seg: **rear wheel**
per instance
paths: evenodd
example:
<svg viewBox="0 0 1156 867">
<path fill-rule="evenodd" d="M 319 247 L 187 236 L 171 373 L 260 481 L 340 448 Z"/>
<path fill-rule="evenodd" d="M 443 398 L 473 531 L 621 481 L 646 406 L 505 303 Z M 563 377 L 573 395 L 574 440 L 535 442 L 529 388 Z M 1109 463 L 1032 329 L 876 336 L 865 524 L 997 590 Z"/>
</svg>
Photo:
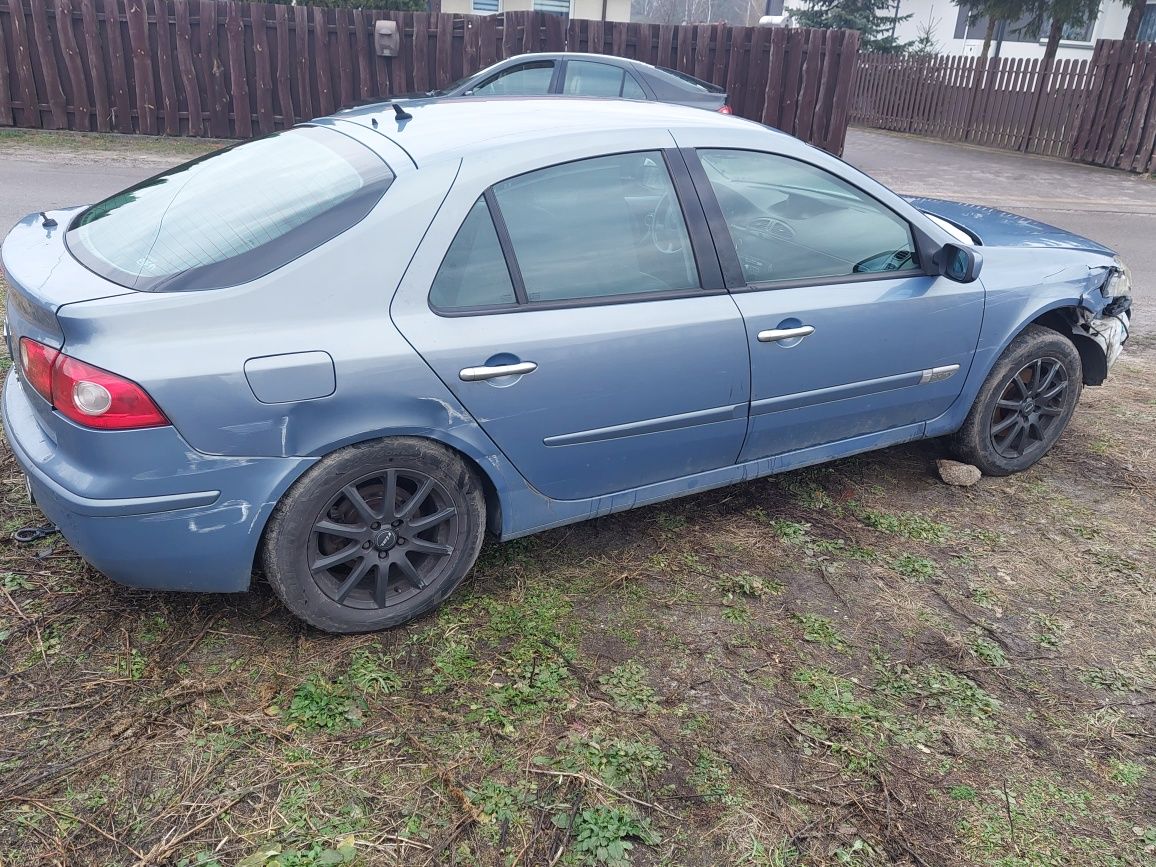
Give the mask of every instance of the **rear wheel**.
<svg viewBox="0 0 1156 867">
<path fill-rule="evenodd" d="M 1078 402 L 1082 387 L 1082 366 L 1079 354 L 1072 342 L 1051 329 L 1032 325 L 1016 337 L 998 361 L 982 387 L 962 428 L 952 439 L 953 449 L 961 459 L 975 465 L 985 474 L 1000 476 L 1022 471 L 1033 465 L 1053 448 L 1068 424 Z"/>
<path fill-rule="evenodd" d="M 346 633 L 370 631 L 399 625 L 437 607 L 458 585 L 477 557 L 485 527 L 484 497 L 474 473 L 459 457 L 441 445 L 417 438 L 394 438 L 345 448 L 323 459 L 294 485 L 273 512 L 265 538 L 263 560 L 268 581 L 286 606 L 301 619 L 325 631 Z"/>
</svg>

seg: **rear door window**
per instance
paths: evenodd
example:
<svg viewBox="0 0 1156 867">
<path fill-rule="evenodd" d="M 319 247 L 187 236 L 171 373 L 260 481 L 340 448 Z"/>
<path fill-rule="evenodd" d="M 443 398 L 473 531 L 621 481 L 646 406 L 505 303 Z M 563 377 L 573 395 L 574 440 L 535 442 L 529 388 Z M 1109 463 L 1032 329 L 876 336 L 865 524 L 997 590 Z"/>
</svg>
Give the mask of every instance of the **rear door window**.
<svg viewBox="0 0 1156 867">
<path fill-rule="evenodd" d="M 563 92 L 568 95 L 595 97 L 619 97 L 622 93 L 624 74 L 622 68 L 599 62 L 569 60 L 565 67 L 565 82 Z"/>
<path fill-rule="evenodd" d="M 529 304 L 615 296 L 678 292 L 695 289 L 701 286 L 681 207 L 662 153 L 653 151 L 602 156 L 545 168 L 501 182 L 492 188 L 510 239 Z"/>
<path fill-rule="evenodd" d="M 381 197 L 395 176 L 375 151 L 340 133 L 320 127 L 298 127 L 210 154 L 145 181 L 87 209 L 73 222 L 66 236 L 70 251 L 85 267 L 118 284 L 142 291 L 171 291 L 218 288 L 247 282 L 270 272 L 335 237 L 365 217 Z"/>
<path fill-rule="evenodd" d="M 494 224 L 484 198 L 479 198 L 472 208 L 449 248 L 431 287 L 430 302 L 434 308 L 448 310 L 516 304 L 516 295 Z"/>
</svg>

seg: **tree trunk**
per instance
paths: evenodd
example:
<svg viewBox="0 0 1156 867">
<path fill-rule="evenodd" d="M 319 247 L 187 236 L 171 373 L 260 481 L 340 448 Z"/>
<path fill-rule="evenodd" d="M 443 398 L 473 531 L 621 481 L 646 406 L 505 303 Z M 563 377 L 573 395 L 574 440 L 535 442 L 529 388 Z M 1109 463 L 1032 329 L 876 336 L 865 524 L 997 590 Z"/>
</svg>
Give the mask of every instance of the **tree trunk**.
<svg viewBox="0 0 1156 867">
<path fill-rule="evenodd" d="M 1144 16 L 1144 12 L 1147 4 L 1147 0 L 1132 0 L 1123 38 L 1125 40 L 1136 40 L 1138 36 L 1139 30 Z"/>
<path fill-rule="evenodd" d="M 1045 68 L 1049 66 L 1056 56 L 1063 31 L 1064 23 L 1061 19 L 1057 18 L 1052 20 L 1041 66 Z"/>
<path fill-rule="evenodd" d="M 992 16 L 988 16 L 983 45 L 979 59 L 980 65 L 984 64 L 988 57 L 993 39 L 997 20 Z"/>
</svg>

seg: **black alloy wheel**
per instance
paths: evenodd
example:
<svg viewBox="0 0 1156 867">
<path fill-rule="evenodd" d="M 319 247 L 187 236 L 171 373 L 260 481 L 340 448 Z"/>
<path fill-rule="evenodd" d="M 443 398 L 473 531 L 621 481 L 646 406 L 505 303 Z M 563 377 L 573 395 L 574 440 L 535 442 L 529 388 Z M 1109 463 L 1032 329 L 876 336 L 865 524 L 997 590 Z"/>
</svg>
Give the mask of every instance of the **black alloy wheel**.
<svg viewBox="0 0 1156 867">
<path fill-rule="evenodd" d="M 292 486 L 277 505 L 266 529 L 261 557 L 267 581 L 289 609 L 300 618 L 325 631 L 341 633 L 365 632 L 400 625 L 436 607 L 457 587 L 478 556 L 486 524 L 485 497 L 477 474 L 458 454 L 434 441 L 410 437 L 395 437 L 345 447 L 321 459 Z"/>
<path fill-rule="evenodd" d="M 428 475 L 413 469 L 390 469 L 381 474 L 371 474 L 341 488 L 315 518 L 308 546 L 311 574 L 321 590 L 336 603 L 362 609 L 384 609 L 403 602 L 426 588 L 462 542 L 457 506 L 442 485 Z"/>
<path fill-rule="evenodd" d="M 1002 476 L 1026 470 L 1047 454 L 1065 430 L 1078 403 L 1083 384 L 1083 369 L 1080 354 L 1070 337 L 1041 325 L 1030 325 L 1015 337 L 992 367 L 977 394 L 962 427 L 951 437 L 950 446 L 959 459 L 977 466 L 985 475 Z"/>
<path fill-rule="evenodd" d="M 1064 413 L 1069 378 L 1063 364 L 1056 358 L 1044 357 L 1036 359 L 1025 366 L 1012 377 L 997 401 L 991 417 L 989 432 L 992 444 L 997 453 L 1008 459 L 1018 459 L 1032 449 L 1038 448 L 1049 441 L 1048 431 Z"/>
</svg>

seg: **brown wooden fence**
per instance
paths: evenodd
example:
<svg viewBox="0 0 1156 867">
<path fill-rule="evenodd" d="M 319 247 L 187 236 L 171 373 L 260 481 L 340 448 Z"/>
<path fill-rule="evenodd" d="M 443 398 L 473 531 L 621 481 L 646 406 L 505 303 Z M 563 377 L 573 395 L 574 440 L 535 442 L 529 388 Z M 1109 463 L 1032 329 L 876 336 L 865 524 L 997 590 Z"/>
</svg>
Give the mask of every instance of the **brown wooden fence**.
<svg viewBox="0 0 1156 867">
<path fill-rule="evenodd" d="M 1091 62 L 1092 72 L 1082 115 L 1071 140 L 1071 157 L 1080 161 L 1138 172 L 1156 173 L 1156 44 L 1113 41 L 1098 42 Z"/>
<path fill-rule="evenodd" d="M 852 122 L 872 127 L 1052 155 L 1067 156 L 1069 142 L 1089 76 L 1088 61 L 1064 60 L 1043 71 L 1040 59 L 993 58 L 981 65 L 976 57 L 942 56 L 908 58 L 874 54 L 860 56 L 851 113 Z"/>
<path fill-rule="evenodd" d="M 976 58 L 953 56 L 910 58 L 873 54 L 860 55 L 852 98 L 851 122 L 861 125 L 1054 156 L 1138 172 L 1156 172 L 1156 45 L 1103 39 L 1096 46 L 1091 60 L 1063 60 L 1045 69 L 1040 60 L 994 58 L 981 65 Z"/>
<path fill-rule="evenodd" d="M 514 12 L 496 16 L 439 15 L 193 0 L 0 0 L 0 126 L 246 138 L 364 101 L 437 88 L 503 58 L 530 51 L 586 51 L 631 57 L 683 71 L 727 87 L 734 112 L 781 128 L 830 151 L 842 152 L 859 34 L 847 31 L 777 30 L 709 25 L 674 26 L 577 20 L 543 13 Z M 399 56 L 379 58 L 372 49 L 375 20 L 397 20 L 402 36 Z"/>
</svg>

